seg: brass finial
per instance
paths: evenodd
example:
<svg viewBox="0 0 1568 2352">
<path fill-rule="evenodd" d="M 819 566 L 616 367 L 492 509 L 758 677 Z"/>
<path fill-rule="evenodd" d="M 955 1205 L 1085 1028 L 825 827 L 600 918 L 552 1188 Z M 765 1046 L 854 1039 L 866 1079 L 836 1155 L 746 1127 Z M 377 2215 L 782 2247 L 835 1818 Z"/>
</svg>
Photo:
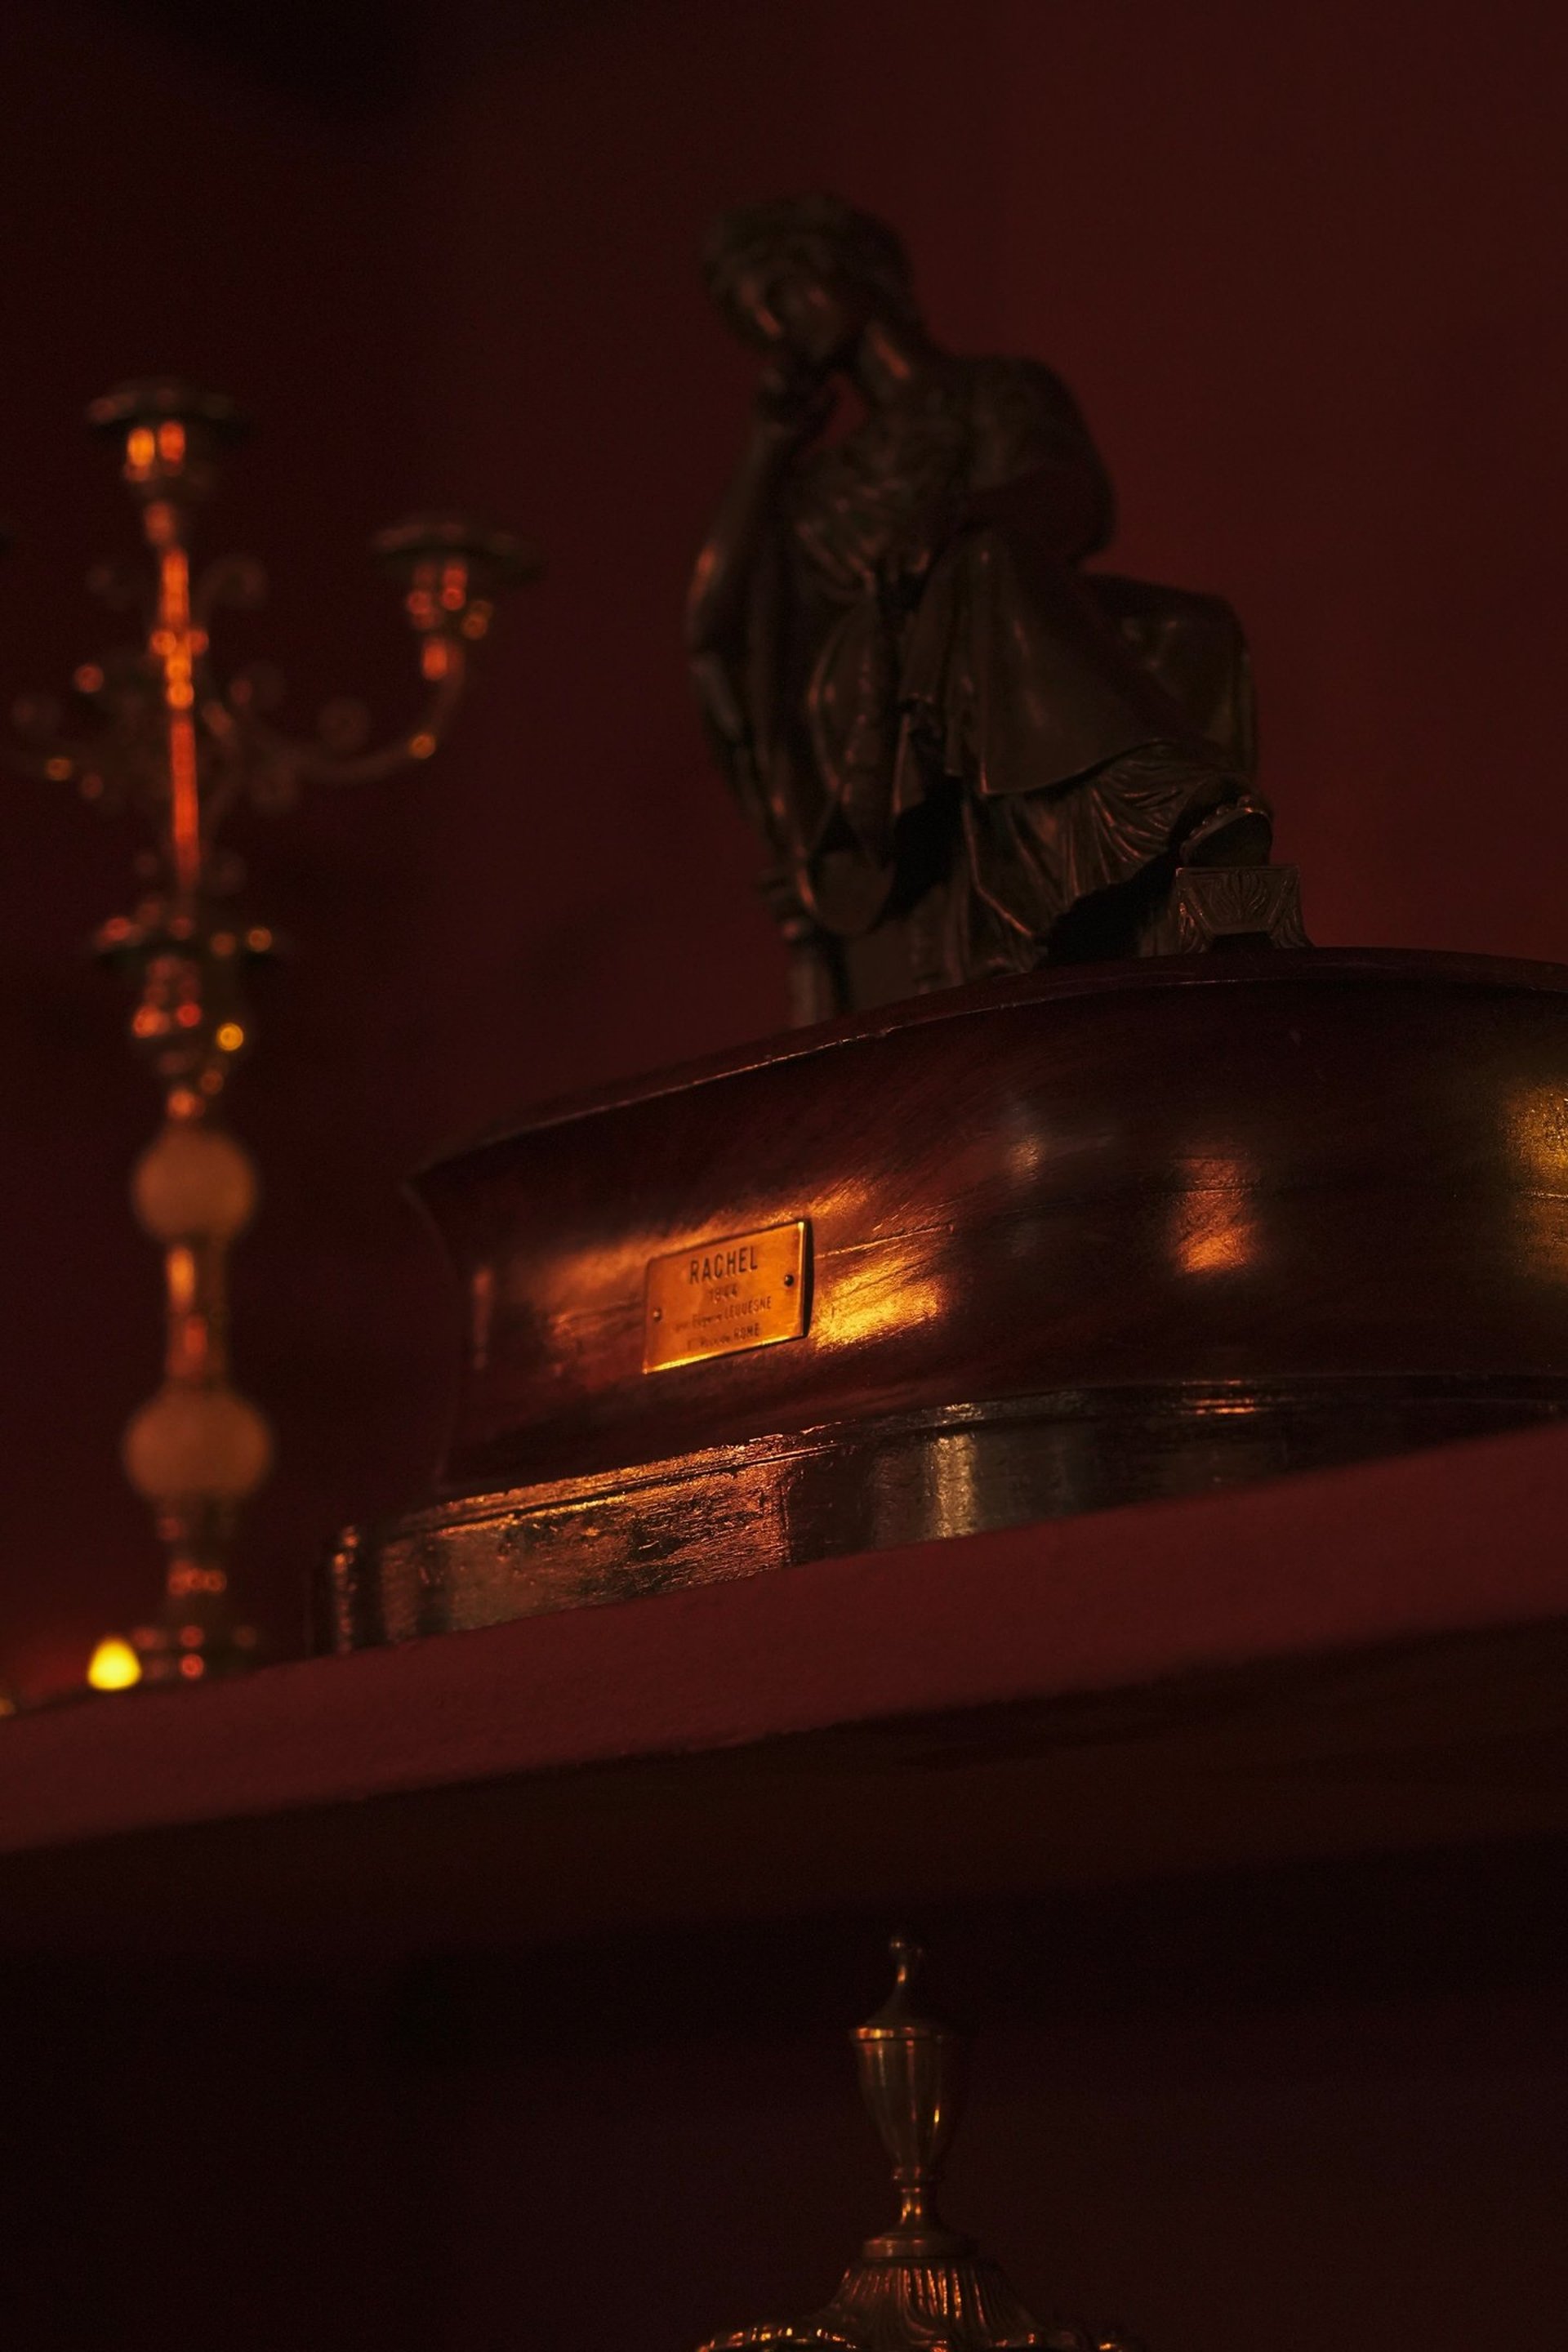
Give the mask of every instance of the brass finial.
<svg viewBox="0 0 1568 2352">
<path fill-rule="evenodd" d="M 901 2003 L 907 2007 L 912 1980 L 923 1969 L 926 1956 L 923 1947 L 908 1936 L 897 1933 L 889 1940 L 889 1950 L 895 1968 L 894 1987 L 888 2002 L 871 2023 L 876 2024 L 890 2021 L 892 2013 Z"/>
<path fill-rule="evenodd" d="M 937 2216 L 932 2193 L 957 2125 L 963 2095 L 963 2044 L 952 2030 L 918 2011 L 910 1988 L 925 1959 L 920 1945 L 901 1934 L 891 1938 L 889 1952 L 896 1969 L 893 1989 L 884 2006 L 853 2033 L 862 2095 L 891 2162 L 900 2204 L 894 2229 L 868 2242 L 864 2251 L 867 2260 L 931 2258 L 969 2251 L 972 2242 L 949 2231 Z"/>
<path fill-rule="evenodd" d="M 867 2241 L 828 2305 L 797 2321 L 757 2326 L 712 2340 L 701 2352 L 1139 2352 L 1131 2338 L 1063 2326 L 1042 2327 L 1019 2302 L 1000 2269 L 979 2253 L 973 2241 L 949 2231 L 935 2211 L 931 2195 L 958 2120 L 964 2046 L 960 2035 L 918 2010 L 913 1987 L 925 1958 L 919 1945 L 901 1933 L 890 1940 L 894 1986 L 883 2006 L 852 2033 L 863 2096 L 892 2163 L 900 2210 L 893 2228 Z"/>
</svg>

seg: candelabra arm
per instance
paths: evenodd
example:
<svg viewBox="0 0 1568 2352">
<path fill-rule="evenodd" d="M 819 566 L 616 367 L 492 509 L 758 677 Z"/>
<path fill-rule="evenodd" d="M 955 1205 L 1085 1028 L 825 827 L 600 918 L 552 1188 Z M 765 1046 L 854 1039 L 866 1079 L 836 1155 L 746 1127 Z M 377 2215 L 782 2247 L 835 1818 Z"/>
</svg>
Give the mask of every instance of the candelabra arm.
<svg viewBox="0 0 1568 2352">
<path fill-rule="evenodd" d="M 434 682 L 420 715 L 410 729 L 382 747 L 352 755 L 336 754 L 323 746 L 302 745 L 294 755 L 295 772 L 300 782 L 339 786 L 382 781 L 433 756 L 445 740 L 465 694 L 468 677 L 467 647 L 454 633 L 427 636 L 422 649 L 422 668 L 426 678 Z"/>
<path fill-rule="evenodd" d="M 214 743 L 269 778 L 278 798 L 288 798 L 305 784 L 348 785 L 382 781 L 432 757 L 445 740 L 469 683 L 471 647 L 488 634 L 500 593 L 537 575 L 542 564 L 536 551 L 509 534 L 487 530 L 461 517 L 426 515 L 378 534 L 372 551 L 403 587 L 405 614 L 419 646 L 420 670 L 428 689 L 423 709 L 412 726 L 374 750 L 359 748 L 369 723 L 361 705 L 347 701 L 334 703 L 323 713 L 317 741 L 295 738 L 264 723 L 247 679 L 240 708 L 232 687 L 227 698 L 217 693 L 203 705 L 204 722 Z M 231 558 L 220 569 L 223 584 L 235 581 L 247 599 L 255 593 L 250 575 Z"/>
</svg>

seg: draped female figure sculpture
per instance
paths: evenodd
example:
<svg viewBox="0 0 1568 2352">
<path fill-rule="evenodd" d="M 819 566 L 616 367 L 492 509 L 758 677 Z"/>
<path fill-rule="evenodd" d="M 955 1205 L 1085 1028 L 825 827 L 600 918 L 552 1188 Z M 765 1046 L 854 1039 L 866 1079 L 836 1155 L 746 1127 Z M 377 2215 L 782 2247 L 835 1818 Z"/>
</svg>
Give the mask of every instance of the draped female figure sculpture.
<svg viewBox="0 0 1568 2352">
<path fill-rule="evenodd" d="M 1253 787 L 1252 709 L 1244 638 L 1223 601 L 1082 571 L 1112 534 L 1109 478 L 1069 391 L 1033 361 L 956 358 L 935 344 L 920 317 L 904 249 L 889 227 L 835 198 L 819 194 L 745 205 L 719 219 L 705 253 L 709 289 L 730 326 L 766 356 L 751 435 L 697 565 L 688 609 L 688 645 L 711 737 L 770 857 L 764 887 L 794 951 L 795 1018 L 810 1019 L 927 988 L 1057 962 L 1170 947 L 1170 886 L 1178 868 L 1258 868 L 1269 857 L 1271 814 Z M 839 437 L 825 437 L 846 391 L 864 412 Z"/>
</svg>

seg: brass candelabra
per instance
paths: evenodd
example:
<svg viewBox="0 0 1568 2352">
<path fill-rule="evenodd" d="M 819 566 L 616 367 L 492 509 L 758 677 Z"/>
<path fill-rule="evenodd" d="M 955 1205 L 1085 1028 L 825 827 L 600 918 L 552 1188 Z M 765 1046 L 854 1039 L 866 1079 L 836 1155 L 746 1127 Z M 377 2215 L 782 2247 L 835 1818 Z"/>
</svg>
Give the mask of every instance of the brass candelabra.
<svg viewBox="0 0 1568 2352">
<path fill-rule="evenodd" d="M 265 600 L 265 573 L 251 558 L 226 556 L 193 573 L 193 526 L 223 456 L 247 430 L 233 402 L 179 383 L 132 383 L 93 404 L 88 423 L 117 453 L 152 561 L 149 576 L 100 569 L 89 583 L 110 604 L 142 610 L 142 642 L 77 668 L 68 706 L 31 697 L 16 706 L 11 764 L 105 806 L 136 805 L 153 828 L 147 891 L 132 913 L 105 923 L 95 944 L 127 970 L 137 990 L 130 1033 L 163 1095 L 163 1126 L 134 1168 L 131 1200 L 139 1223 L 163 1249 L 166 1300 L 163 1381 L 127 1425 L 121 1452 L 131 1483 L 151 1506 L 168 1563 L 156 1620 L 102 1649 L 92 1678 L 105 1687 L 138 1680 L 195 1683 L 246 1665 L 257 1638 L 234 1608 L 230 1564 L 237 1515 L 269 1469 L 273 1442 L 264 1415 L 230 1381 L 226 1295 L 227 1253 L 254 1216 L 259 1189 L 253 1159 L 223 1122 L 227 1079 L 250 1042 L 244 984 L 247 967 L 274 950 L 269 929 L 237 912 L 239 863 L 218 840 L 225 819 L 243 801 L 269 810 L 289 805 L 304 785 L 381 780 L 435 753 L 467 685 L 470 647 L 487 633 L 498 593 L 538 571 L 537 557 L 516 540 L 452 517 L 424 515 L 380 535 L 374 551 L 400 582 L 427 693 L 412 729 L 372 749 L 363 707 L 343 700 L 326 707 L 314 739 L 292 737 L 272 720 L 280 682 L 259 666 L 219 680 L 209 657 L 209 624 L 219 606 L 254 607 Z"/>
<path fill-rule="evenodd" d="M 983 2255 L 973 2239 L 950 2228 L 936 2209 L 935 2193 L 958 2122 L 964 2086 L 965 2050 L 960 2036 L 920 2008 L 913 1984 L 924 1956 L 909 1938 L 895 1937 L 890 1947 L 896 1977 L 890 1997 L 853 2035 L 862 2098 L 889 2158 L 899 2210 L 892 2224 L 866 2241 L 827 2304 L 799 2318 L 764 2321 L 710 2340 L 700 2352 L 1143 2352 L 1137 2340 L 1120 2330 L 1089 2329 L 1067 2322 L 1043 2325 L 1023 2305 L 998 2265 Z"/>
</svg>

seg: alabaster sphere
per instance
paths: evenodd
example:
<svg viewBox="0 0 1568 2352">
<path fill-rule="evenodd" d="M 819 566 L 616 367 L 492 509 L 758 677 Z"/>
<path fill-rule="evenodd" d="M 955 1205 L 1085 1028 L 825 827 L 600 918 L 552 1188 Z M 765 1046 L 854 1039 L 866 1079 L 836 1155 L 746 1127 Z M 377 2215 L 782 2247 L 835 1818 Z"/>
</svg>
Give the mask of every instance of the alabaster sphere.
<svg viewBox="0 0 1568 2352">
<path fill-rule="evenodd" d="M 258 1179 L 248 1152 L 224 1130 L 199 1126 L 167 1124 L 138 1160 L 132 1177 L 132 1202 L 139 1223 L 154 1237 L 164 1243 L 233 1239 L 250 1223 L 258 1201 Z"/>
<path fill-rule="evenodd" d="M 134 1415 L 125 1432 L 121 1451 L 127 1474 L 136 1490 L 152 1501 L 197 1497 L 225 1500 L 242 1498 L 261 1484 L 270 1465 L 272 1446 L 268 1424 L 256 1406 L 228 1389 L 166 1385 Z"/>
</svg>

